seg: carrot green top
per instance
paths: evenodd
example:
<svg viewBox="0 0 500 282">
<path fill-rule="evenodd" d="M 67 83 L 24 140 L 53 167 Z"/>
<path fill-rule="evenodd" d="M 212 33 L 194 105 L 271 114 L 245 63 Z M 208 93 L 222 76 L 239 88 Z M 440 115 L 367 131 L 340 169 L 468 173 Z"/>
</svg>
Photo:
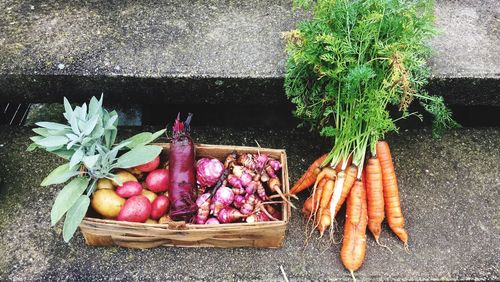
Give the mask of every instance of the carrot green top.
<svg viewBox="0 0 500 282">
<path fill-rule="evenodd" d="M 408 110 L 410 103 L 416 98 L 434 117 L 434 134 L 438 135 L 443 129 L 459 125 L 451 119 L 451 113 L 445 105 L 442 97 L 430 96 L 423 88 L 427 83 L 429 72 L 426 62 L 431 50 L 427 42 L 435 32 L 433 24 L 433 2 L 429 0 L 403 1 L 393 0 L 317 0 L 295 0 L 295 6 L 313 10 L 312 18 L 298 24 L 298 28 L 286 34 L 288 58 L 286 67 L 285 86 L 286 95 L 296 106 L 294 114 L 303 120 L 302 124 L 333 140 L 333 148 L 327 162 L 334 164 L 341 160 L 347 160 L 352 153 L 354 165 L 362 167 L 367 147 L 374 153 L 376 141 L 383 138 L 385 133 L 398 130 L 394 122 L 398 119 L 414 115 L 421 118 L 419 114 Z M 388 105 L 395 105 L 402 115 L 395 119 L 389 115 Z"/>
</svg>

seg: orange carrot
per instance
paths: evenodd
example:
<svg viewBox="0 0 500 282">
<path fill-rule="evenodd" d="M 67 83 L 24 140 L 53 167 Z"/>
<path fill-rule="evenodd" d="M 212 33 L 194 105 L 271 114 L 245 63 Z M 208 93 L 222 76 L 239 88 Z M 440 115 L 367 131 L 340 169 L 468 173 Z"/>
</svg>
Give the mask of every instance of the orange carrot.
<svg viewBox="0 0 500 282">
<path fill-rule="evenodd" d="M 327 179 L 334 180 L 337 174 L 335 170 L 330 167 L 326 167 L 325 166 L 317 176 L 314 185 L 315 188 L 321 180 L 325 178 Z"/>
<path fill-rule="evenodd" d="M 316 213 L 319 207 L 319 203 L 320 203 L 323 190 L 323 189 L 325 185 L 328 180 L 327 178 L 323 178 L 316 187 L 313 191 L 312 195 L 311 195 L 313 199 L 313 203 L 311 213 L 314 214 Z"/>
<path fill-rule="evenodd" d="M 351 165 L 346 171 L 346 175 L 342 190 L 342 193 L 340 199 L 337 204 L 335 210 L 335 214 L 337 214 L 340 209 L 347 198 L 351 189 L 352 189 L 354 183 L 355 183 L 357 172 L 357 167 L 353 165 Z"/>
<path fill-rule="evenodd" d="M 312 199 L 311 208 L 311 212 L 310 210 L 309 215 L 306 226 L 312 221 L 314 224 L 317 220 L 318 216 L 322 216 L 319 212 L 318 214 L 319 206 L 324 187 L 328 181 L 328 179 L 327 178 L 323 178 L 315 188 L 314 188 L 310 198 Z M 314 230 L 314 226 L 309 232 L 306 227 L 306 241 L 307 243 L 308 239 L 312 234 Z M 306 208 L 305 204 L 303 208 Z"/>
<path fill-rule="evenodd" d="M 343 160 L 340 160 L 335 167 L 335 169 L 338 173 L 339 172 L 342 170 Z M 349 167 L 351 165 L 352 161 L 352 154 L 351 154 L 347 162 L 346 167 Z"/>
<path fill-rule="evenodd" d="M 323 178 L 319 183 L 316 189 L 316 193 L 314 193 L 313 198 L 314 196 L 314 201 L 313 210 L 315 210 L 318 208 L 322 193 L 325 185 L 328 180 L 327 178 Z"/>
<path fill-rule="evenodd" d="M 304 216 L 309 216 L 311 214 L 313 207 L 313 199 L 311 194 L 304 202 L 304 205 L 302 207 L 302 214 L 306 215 Z"/>
<path fill-rule="evenodd" d="M 322 237 L 324 230 L 332 223 L 328 222 L 328 224 L 323 224 L 323 233 L 322 231 L 319 227 L 322 221 L 326 219 L 326 217 L 327 213 L 325 211 L 329 209 L 327 208 L 332 196 L 335 182 L 334 180 L 328 180 L 325 185 L 321 196 L 320 204 L 317 216 L 318 216 L 318 222 L 317 224 L 320 231 L 320 234 Z M 328 215 L 328 220 L 330 220 L 330 215 Z"/>
<path fill-rule="evenodd" d="M 320 204 L 320 209 L 322 213 L 322 210 L 327 208 L 330 201 L 332 195 L 335 182 L 334 180 L 328 180 L 325 185 L 322 192 Z"/>
<path fill-rule="evenodd" d="M 386 215 L 388 224 L 391 229 L 403 242 L 406 250 L 408 248 L 408 235 L 404 227 L 405 223 L 401 208 L 396 175 L 393 164 L 390 149 L 388 143 L 384 141 L 379 141 L 376 146 L 377 157 L 380 161 L 382 173 L 384 199 Z"/>
<path fill-rule="evenodd" d="M 318 226 L 318 231 L 320 232 L 320 236 L 324 236 L 323 235 L 325 231 L 330 225 L 330 213 L 329 209 L 324 209 L 319 217 Z"/>
<path fill-rule="evenodd" d="M 316 176 L 320 173 L 321 169 L 320 167 L 321 165 L 328 155 L 329 154 L 325 154 L 313 162 L 306 171 L 294 185 L 290 190 L 291 195 L 292 194 L 296 194 L 304 190 L 313 185 L 316 179 Z"/>
<path fill-rule="evenodd" d="M 357 180 L 354 184 L 349 196 L 347 204 L 346 217 L 343 242 L 341 252 L 341 260 L 344 265 L 351 273 L 353 279 L 355 281 L 354 272 L 360 268 L 364 260 L 366 252 L 366 237 L 367 215 L 367 203 L 366 198 L 367 198 L 363 183 L 361 180 Z"/>
<path fill-rule="evenodd" d="M 318 193 L 317 191 L 318 183 L 322 182 L 324 179 L 329 180 L 334 180 L 336 175 L 336 174 L 335 170 L 329 167 L 326 167 L 321 170 L 321 171 L 317 176 L 313 187 L 313 191 L 312 194 L 315 195 L 319 194 L 321 199 L 322 197 L 323 199 L 323 195 Z M 316 196 L 314 196 L 315 198 L 316 200 Z"/>
<path fill-rule="evenodd" d="M 303 205 L 302 212 L 305 216 L 309 216 L 311 213 L 313 209 L 313 198 L 311 194 L 305 201 Z"/>
<path fill-rule="evenodd" d="M 373 157 L 368 159 L 366 167 L 367 198 L 368 220 L 368 227 L 371 232 L 375 238 L 376 242 L 380 245 L 379 239 L 381 232 L 381 224 L 384 218 L 384 203 L 383 186 L 381 168 L 379 160 Z"/>
<path fill-rule="evenodd" d="M 351 190 L 348 202 L 348 206 L 349 204 L 350 206 L 349 214 L 345 217 L 350 217 L 350 222 L 355 225 L 356 225 L 360 222 L 362 210 L 362 201 L 363 193 L 365 193 L 365 198 L 366 196 L 366 192 L 364 192 L 364 184 L 363 182 L 358 180 L 354 184 Z"/>
</svg>

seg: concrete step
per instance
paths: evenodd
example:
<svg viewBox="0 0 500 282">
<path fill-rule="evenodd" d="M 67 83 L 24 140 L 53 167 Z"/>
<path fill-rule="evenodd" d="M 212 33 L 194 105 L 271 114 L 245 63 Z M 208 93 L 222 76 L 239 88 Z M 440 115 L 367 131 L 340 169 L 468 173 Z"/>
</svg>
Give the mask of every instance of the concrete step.
<svg viewBox="0 0 500 282">
<path fill-rule="evenodd" d="M 126 1 L 47 1 L 5 0 L 0 5 L 0 55 L 0 102 L 60 102 L 63 95 L 76 100 L 85 100 L 90 96 L 104 92 L 113 102 L 150 104 L 177 103 L 279 104 L 285 102 L 282 86 L 285 56 L 281 33 L 294 28 L 296 22 L 307 16 L 292 11 L 291 1 L 275 1 L 255 0 L 235 2 L 219 1 Z M 437 25 L 442 32 L 432 43 L 436 52 L 430 63 L 432 67 L 432 79 L 429 88 L 433 94 L 444 95 L 448 103 L 460 105 L 500 105 L 500 49 L 499 22 L 500 2 L 494 0 L 480 1 L 458 1 L 438 0 L 436 9 Z"/>
<path fill-rule="evenodd" d="M 343 267 L 339 258 L 340 245 L 329 243 L 328 238 L 314 239 L 304 246 L 304 223 L 298 210 L 293 212 L 283 248 L 274 250 L 248 249 L 197 249 L 161 248 L 146 250 L 137 250 L 118 248 L 98 248 L 86 246 L 81 234 L 77 233 L 70 245 L 64 244 L 61 234 L 62 226 L 50 227 L 50 208 L 57 193 L 62 187 L 38 187 L 39 183 L 48 172 L 62 161 L 44 152 L 29 153 L 25 151 L 31 135 L 30 129 L 0 126 L 0 255 L 0 280 L 39 281 L 61 280 L 96 281 L 113 279 L 124 280 L 230 280 L 281 281 L 283 276 L 279 268 L 280 264 L 291 281 L 319 280 L 350 281 L 350 275 Z M 410 238 L 410 253 L 405 253 L 396 238 L 384 224 L 381 241 L 393 249 L 393 254 L 376 245 L 372 237 L 368 236 L 368 248 L 365 262 L 356 275 L 361 281 L 442 281 L 485 280 L 498 281 L 500 277 L 500 234 L 498 226 L 498 203 L 500 188 L 500 150 L 500 128 L 495 128 L 449 130 L 440 140 L 432 139 L 428 130 L 412 130 L 389 136 L 399 182 L 402 205 Z M 193 127 L 193 136 L 196 142 L 255 146 L 256 139 L 261 146 L 287 149 L 291 182 L 295 181 L 312 160 L 327 149 L 320 140 L 306 132 L 297 130 L 239 129 L 207 127 Z M 152 128 L 121 129 L 119 134 L 124 137 L 141 130 L 152 130 Z M 298 195 L 303 201 L 307 194 Z"/>
</svg>

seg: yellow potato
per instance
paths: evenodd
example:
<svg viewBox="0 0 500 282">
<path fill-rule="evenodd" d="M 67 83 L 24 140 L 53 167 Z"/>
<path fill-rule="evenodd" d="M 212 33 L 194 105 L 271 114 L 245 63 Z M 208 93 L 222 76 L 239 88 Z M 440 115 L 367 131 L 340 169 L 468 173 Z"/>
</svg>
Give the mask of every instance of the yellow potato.
<svg viewBox="0 0 500 282">
<path fill-rule="evenodd" d="M 161 217 L 158 222 L 160 224 L 169 224 L 167 223 L 172 222 L 172 219 L 167 215 L 165 215 Z"/>
<path fill-rule="evenodd" d="M 114 189 L 114 188 L 113 184 L 111 180 L 106 178 L 102 178 L 98 180 L 97 185 L 97 189 Z"/>
<path fill-rule="evenodd" d="M 122 184 L 129 181 L 133 181 L 138 182 L 137 178 L 129 172 L 124 170 L 123 170 L 116 172 L 116 177 Z M 112 181 L 114 186 L 119 186 L 119 184 L 115 181 L 114 180 Z"/>
<path fill-rule="evenodd" d="M 142 172 L 136 168 L 129 168 L 125 170 L 129 172 L 137 178 L 141 178 L 143 174 L 143 172 Z"/>
<path fill-rule="evenodd" d="M 153 192 L 146 189 L 143 189 L 142 193 L 141 194 L 145 196 L 149 199 L 151 203 L 156 199 L 157 196 L 158 195 Z"/>
<path fill-rule="evenodd" d="M 158 224 L 158 221 L 154 220 L 149 218 L 150 219 L 147 219 L 145 223 L 148 224 Z"/>
<path fill-rule="evenodd" d="M 117 195 L 115 191 L 110 189 L 101 189 L 94 192 L 91 202 L 92 208 L 101 215 L 106 218 L 110 218 L 112 219 L 117 217 L 121 209 L 125 203 L 125 199 Z"/>
</svg>

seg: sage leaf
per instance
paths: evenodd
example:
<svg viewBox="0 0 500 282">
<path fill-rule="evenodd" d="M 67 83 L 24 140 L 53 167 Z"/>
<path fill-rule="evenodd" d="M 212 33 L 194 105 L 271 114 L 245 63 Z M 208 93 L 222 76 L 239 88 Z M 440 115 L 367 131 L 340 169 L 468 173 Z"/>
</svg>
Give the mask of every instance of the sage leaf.
<svg viewBox="0 0 500 282">
<path fill-rule="evenodd" d="M 69 150 L 74 146 L 72 145 L 75 145 L 78 141 L 79 140 L 75 140 L 71 141 L 67 144 L 66 149 Z"/>
<path fill-rule="evenodd" d="M 106 121 L 105 129 L 112 129 L 116 128 L 116 127 L 115 123 L 118 118 L 117 114 L 112 116 Z"/>
<path fill-rule="evenodd" d="M 83 134 L 88 135 L 93 131 L 96 126 L 97 123 L 100 117 L 99 115 L 95 115 L 88 121 L 86 123 L 83 130 Z"/>
<path fill-rule="evenodd" d="M 60 150 L 53 151 L 52 153 L 64 159 L 69 160 L 72 156 L 74 152 L 74 150 L 58 149 Z"/>
<path fill-rule="evenodd" d="M 38 145 L 35 143 L 31 143 L 26 150 L 26 151 L 31 152 L 38 148 Z"/>
<path fill-rule="evenodd" d="M 78 122 L 76 114 L 77 114 L 76 111 L 80 108 L 78 107 L 75 108 L 75 112 L 71 117 L 70 121 L 71 128 L 73 131 L 73 133 L 79 136 L 81 135 L 80 131 L 78 127 Z"/>
<path fill-rule="evenodd" d="M 117 161 L 116 166 L 122 168 L 128 168 L 144 164 L 153 160 L 157 156 L 161 153 L 162 149 L 161 147 L 152 145 L 142 146 L 136 147 L 119 157 Z"/>
<path fill-rule="evenodd" d="M 73 110 L 69 102 L 65 96 L 63 99 L 64 109 L 65 107 L 65 113 L 67 113 L 70 117 L 73 113 Z"/>
<path fill-rule="evenodd" d="M 78 141 L 80 139 L 79 136 L 76 135 L 72 133 L 69 133 L 65 135 L 69 140 L 74 141 Z"/>
<path fill-rule="evenodd" d="M 54 147 L 45 147 L 44 149 L 49 152 L 53 152 L 59 150 L 65 146 L 56 146 Z"/>
<path fill-rule="evenodd" d="M 70 208 L 75 204 L 78 199 L 83 193 L 87 187 L 90 179 L 85 177 L 76 177 L 66 185 L 58 194 L 52 207 L 51 212 L 51 226 L 55 225 Z"/>
<path fill-rule="evenodd" d="M 98 101 L 96 97 L 92 97 L 90 102 L 89 103 L 89 115 L 92 116 L 97 115 L 101 109 L 102 108 L 103 94 L 101 94 L 101 96 L 99 100 Z"/>
<path fill-rule="evenodd" d="M 30 137 L 30 140 L 34 142 L 38 141 L 44 138 L 43 136 L 32 136 L 34 137 Z"/>
<path fill-rule="evenodd" d="M 91 156 L 87 156 L 83 157 L 83 162 L 86 168 L 87 167 L 88 169 L 92 169 L 95 165 L 99 159 L 100 157 L 100 155 L 95 155 Z"/>
<path fill-rule="evenodd" d="M 70 168 L 69 163 L 64 163 L 66 164 L 61 165 L 55 169 L 42 181 L 41 186 L 46 186 L 54 184 L 59 184 L 65 182 L 70 178 L 75 175 L 78 174 L 76 166 L 75 168 Z"/>
<path fill-rule="evenodd" d="M 41 127 L 39 128 L 33 128 L 32 131 L 44 137 L 46 137 L 50 136 L 49 129 L 45 128 L 41 128 Z"/>
<path fill-rule="evenodd" d="M 36 141 L 34 142 L 37 144 L 44 147 L 55 147 L 64 145 L 69 141 L 67 137 L 65 136 L 49 136 Z"/>
<path fill-rule="evenodd" d="M 82 149 L 81 148 L 77 150 L 71 157 L 69 166 L 72 167 L 73 167 L 80 163 L 82 160 L 84 156 L 84 153 Z"/>
<path fill-rule="evenodd" d="M 115 129 L 111 130 L 106 130 L 105 135 L 105 139 L 107 149 L 108 148 L 112 148 L 110 147 L 114 144 L 115 138 L 116 140 L 117 130 Z"/>
<path fill-rule="evenodd" d="M 65 136 L 67 134 L 72 132 L 71 128 L 69 126 L 68 128 L 61 130 L 53 130 L 49 129 L 48 132 L 49 136 Z"/>
<path fill-rule="evenodd" d="M 131 142 L 127 147 L 131 149 L 135 147 L 145 145 L 153 141 L 162 135 L 166 130 L 167 129 L 163 129 L 156 132 L 155 133 L 145 132 L 137 134 L 126 140 Z"/>
<path fill-rule="evenodd" d="M 126 140 L 126 141 L 131 142 L 126 146 L 131 149 L 136 147 L 142 145 L 146 144 L 151 139 L 152 133 L 148 132 L 143 132 L 133 136 Z"/>
<path fill-rule="evenodd" d="M 81 120 L 85 120 L 87 115 L 87 105 L 85 102 L 80 109 L 78 116 L 79 119 Z"/>
<path fill-rule="evenodd" d="M 83 132 L 86 126 L 86 120 L 78 119 L 77 125 L 78 123 L 78 129 L 79 127 L 80 131 L 82 134 L 83 136 Z"/>
<path fill-rule="evenodd" d="M 81 195 L 77 200 L 73 206 L 67 212 L 63 227 L 63 238 L 65 242 L 69 242 L 69 241 L 73 236 L 77 229 L 79 225 L 85 216 L 87 211 L 90 204 L 90 198 L 86 195 Z"/>
<path fill-rule="evenodd" d="M 93 138 L 87 137 L 83 138 L 83 139 L 81 143 L 82 145 L 86 145 L 93 140 L 91 139 Z"/>
<path fill-rule="evenodd" d="M 41 127 L 53 130 L 63 130 L 68 128 L 68 126 L 63 124 L 52 122 L 37 122 L 36 125 Z"/>
<path fill-rule="evenodd" d="M 149 142 L 152 142 L 153 141 L 165 133 L 166 129 L 161 129 L 163 130 L 160 130 L 152 134 L 151 138 Z"/>
</svg>

